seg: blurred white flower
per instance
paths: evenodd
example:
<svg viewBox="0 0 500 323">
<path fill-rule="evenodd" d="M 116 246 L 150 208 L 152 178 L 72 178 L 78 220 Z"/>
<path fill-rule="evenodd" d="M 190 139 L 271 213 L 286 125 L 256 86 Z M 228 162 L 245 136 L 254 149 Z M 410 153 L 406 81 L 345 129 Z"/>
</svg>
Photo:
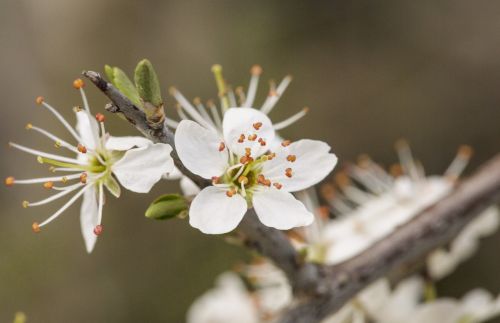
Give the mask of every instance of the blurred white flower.
<svg viewBox="0 0 500 323">
<path fill-rule="evenodd" d="M 330 147 L 321 141 L 301 140 L 293 143 L 286 141 L 271 151 L 267 143 L 273 141 L 275 134 L 270 120 L 266 115 L 254 109 L 246 108 L 231 108 L 224 114 L 222 134 L 204 127 L 193 121 L 183 120 L 176 129 L 175 144 L 179 157 L 188 170 L 203 178 L 212 180 L 212 185 L 202 190 L 194 199 L 190 208 L 190 224 L 205 233 L 214 234 L 226 233 L 234 229 L 239 223 L 249 207 L 253 207 L 262 223 L 268 226 L 283 230 L 310 224 L 313 220 L 313 215 L 290 193 L 304 189 L 317 183 L 329 174 L 338 160 L 334 154 L 329 153 Z"/>
<path fill-rule="evenodd" d="M 173 161 L 170 155 L 172 148 L 165 144 L 154 144 L 150 141 L 142 137 L 113 137 L 106 133 L 104 126 L 104 115 L 98 113 L 94 118 L 91 114 L 87 99 L 83 90 L 84 82 L 78 78 L 72 85 L 81 92 L 84 108 L 75 108 L 77 120 L 76 130 L 71 126 L 56 109 L 44 101 L 43 97 L 38 97 L 36 101 L 53 113 L 78 143 L 73 145 L 61 139 L 44 129 L 28 124 L 26 128 L 37 132 L 55 141 L 56 148 L 64 148 L 75 154 L 76 158 L 43 152 L 13 143 L 10 146 L 30 154 L 35 155 L 40 163 L 51 165 L 51 172 L 63 172 L 67 175 L 30 179 L 15 179 L 9 176 L 5 181 L 7 185 L 20 184 L 37 184 L 42 183 L 45 188 L 59 192 L 38 202 L 23 201 L 23 207 L 32 207 L 46 204 L 56 200 L 76 191 L 74 195 L 56 212 L 40 224 L 33 222 L 33 230 L 38 233 L 41 228 L 54 220 L 82 196 L 83 200 L 80 215 L 81 226 L 86 248 L 89 253 L 93 250 L 97 237 L 102 231 L 102 210 L 104 202 L 104 186 L 116 197 L 120 197 L 120 184 L 127 189 L 134 192 L 145 193 L 149 192 L 153 185 L 160 180 L 163 174 L 173 170 Z M 55 183 L 66 183 L 75 179 L 75 183 L 65 186 L 56 186 Z"/>
</svg>

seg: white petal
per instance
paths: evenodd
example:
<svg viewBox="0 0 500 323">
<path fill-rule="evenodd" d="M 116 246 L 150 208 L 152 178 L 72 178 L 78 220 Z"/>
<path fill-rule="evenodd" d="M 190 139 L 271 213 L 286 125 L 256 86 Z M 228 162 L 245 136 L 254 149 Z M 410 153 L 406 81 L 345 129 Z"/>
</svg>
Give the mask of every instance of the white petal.
<svg viewBox="0 0 500 323">
<path fill-rule="evenodd" d="M 209 179 L 215 176 L 220 176 L 225 170 L 228 165 L 228 153 L 226 148 L 221 151 L 218 150 L 222 140 L 215 131 L 206 129 L 195 122 L 188 120 L 182 120 L 176 130 L 175 137 L 175 144 L 178 155 L 182 162 L 191 172 L 204 178 Z"/>
<path fill-rule="evenodd" d="M 225 190 L 213 186 L 209 186 L 201 191 L 195 198 L 192 203 L 189 212 L 189 221 L 192 226 L 207 234 L 220 234 L 229 232 L 237 227 L 244 215 L 247 209 L 247 204 L 244 198 L 237 194 L 231 197 L 228 197 Z"/>
<path fill-rule="evenodd" d="M 276 157 L 271 160 L 264 163 L 263 170 L 263 174 L 272 181 L 281 183 L 286 191 L 294 192 L 305 189 L 316 184 L 325 178 L 333 169 L 337 162 L 337 158 L 334 154 L 330 153 L 330 146 L 325 143 L 320 141 L 304 139 L 293 143 L 286 147 L 282 147 L 276 151 Z M 292 168 L 292 178 L 285 176 L 285 168 Z M 288 155 L 294 155 L 296 159 L 293 163 L 287 160 Z"/>
<path fill-rule="evenodd" d="M 268 188 L 254 193 L 252 203 L 257 215 L 261 222 L 267 226 L 282 230 L 287 230 L 296 227 L 306 226 L 312 223 L 314 219 L 313 214 L 306 209 L 302 202 L 299 201 L 290 193 L 272 188 Z"/>
<path fill-rule="evenodd" d="M 183 175 L 176 166 L 174 168 L 171 172 L 164 174 L 163 178 L 167 180 L 177 180 L 182 178 L 183 176 Z"/>
<path fill-rule="evenodd" d="M 128 150 L 134 147 L 141 147 L 152 144 L 152 141 L 143 137 L 137 136 L 127 136 L 119 137 L 109 136 L 104 147 L 108 150 L 116 150 L 121 151 Z"/>
<path fill-rule="evenodd" d="M 112 166 L 112 171 L 122 185 L 129 190 L 140 193 L 145 193 L 149 192 L 153 185 L 161 179 L 164 174 L 173 170 L 174 166 L 173 160 L 170 154 L 172 150 L 171 146 L 166 144 L 158 143 L 159 144 L 150 145 L 128 150 L 121 159 Z"/>
<path fill-rule="evenodd" d="M 81 207 L 80 215 L 80 219 L 82 234 L 84 239 L 87 252 L 91 253 L 93 249 L 97 239 L 97 237 L 94 233 L 94 229 L 98 222 L 98 205 L 96 191 L 93 186 L 84 192 L 83 199 Z"/>
<path fill-rule="evenodd" d="M 79 135 L 81 140 L 82 140 L 81 144 L 88 148 L 93 149 L 97 147 L 96 141 L 99 135 L 99 127 L 97 121 L 93 118 L 84 110 L 83 110 L 76 113 L 77 121 L 76 129 L 77 129 Z"/>
<path fill-rule="evenodd" d="M 460 304 L 452 299 L 442 298 L 430 303 L 426 303 L 419 307 L 410 317 L 406 317 L 405 320 L 411 323 L 453 323 L 460 322 L 460 318 L 464 317 Z"/>
<path fill-rule="evenodd" d="M 274 142 L 275 133 L 270 119 L 263 113 L 255 109 L 249 108 L 230 108 L 225 112 L 223 122 L 223 132 L 225 141 L 231 151 L 239 156 L 245 155 L 245 148 L 251 148 L 251 156 L 255 158 L 261 155 L 265 152 L 270 149 L 270 145 Z M 254 141 L 249 141 L 247 136 L 255 134 L 259 137 Z M 242 133 L 246 137 L 243 143 L 238 143 L 238 141 Z M 264 147 L 258 141 L 260 137 L 265 140 L 266 144 Z M 257 131 L 253 125 L 260 122 L 262 125 Z"/>
<path fill-rule="evenodd" d="M 196 195 L 200 192 L 200 188 L 189 178 L 185 176 L 183 176 L 180 181 L 180 187 L 185 197 L 186 196 L 192 196 Z"/>
</svg>

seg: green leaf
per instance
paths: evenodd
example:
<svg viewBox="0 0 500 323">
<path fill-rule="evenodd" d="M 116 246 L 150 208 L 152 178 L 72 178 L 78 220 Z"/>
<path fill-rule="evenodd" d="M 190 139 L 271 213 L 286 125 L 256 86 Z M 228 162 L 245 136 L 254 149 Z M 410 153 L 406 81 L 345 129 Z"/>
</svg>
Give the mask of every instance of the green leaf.
<svg viewBox="0 0 500 323">
<path fill-rule="evenodd" d="M 184 197 L 178 194 L 165 194 L 156 199 L 152 203 L 145 212 L 145 216 L 152 219 L 161 220 L 170 219 L 174 217 L 180 217 L 184 216 L 187 212 L 188 208 L 188 203 Z"/>
<path fill-rule="evenodd" d="M 163 103 L 161 96 L 160 84 L 158 78 L 150 61 L 146 59 L 144 59 L 138 63 L 135 70 L 135 74 L 134 78 L 136 87 L 140 97 L 145 103 L 149 103 L 155 107 L 160 107 Z"/>
<path fill-rule="evenodd" d="M 138 107 L 142 107 L 142 103 L 138 92 L 134 84 L 128 77 L 124 71 L 117 67 L 112 67 L 108 65 L 105 65 L 105 72 L 108 78 L 113 85 L 128 98 Z"/>
</svg>

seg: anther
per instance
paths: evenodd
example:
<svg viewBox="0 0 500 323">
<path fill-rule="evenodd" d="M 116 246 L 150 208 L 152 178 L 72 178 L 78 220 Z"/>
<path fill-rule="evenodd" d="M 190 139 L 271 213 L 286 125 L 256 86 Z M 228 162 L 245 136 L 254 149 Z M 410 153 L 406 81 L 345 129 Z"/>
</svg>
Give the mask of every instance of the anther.
<svg viewBox="0 0 500 323">
<path fill-rule="evenodd" d="M 235 195 L 236 194 L 236 190 L 233 188 L 232 188 L 226 192 L 226 196 L 231 197 Z"/>
<path fill-rule="evenodd" d="M 93 231 L 96 236 L 100 236 L 98 235 L 102 234 L 103 230 L 103 226 L 101 225 L 96 225 Z"/>
<path fill-rule="evenodd" d="M 5 179 L 5 184 L 6 186 L 10 186 L 14 185 L 15 181 L 14 177 L 10 176 Z"/>
<path fill-rule="evenodd" d="M 257 178 L 258 183 L 263 184 L 265 181 L 265 176 L 261 174 L 259 174 Z"/>
<path fill-rule="evenodd" d="M 250 157 L 251 153 L 251 148 L 247 148 L 249 147 L 245 148 L 245 156 Z"/>
<path fill-rule="evenodd" d="M 218 184 L 220 180 L 220 177 L 216 176 L 214 176 L 211 178 L 213 186 L 214 184 Z"/>
<path fill-rule="evenodd" d="M 39 156 L 37 156 L 37 160 L 40 164 L 44 164 L 44 162 L 43 157 Z"/>
<path fill-rule="evenodd" d="M 273 183 L 273 186 L 279 190 L 282 188 L 282 184 L 278 183 Z"/>
<path fill-rule="evenodd" d="M 243 164 L 247 164 L 254 161 L 254 159 L 252 157 L 248 156 L 242 156 L 240 159 L 240 163 Z"/>
<path fill-rule="evenodd" d="M 37 96 L 35 100 L 36 104 L 41 105 L 44 101 L 44 97 L 41 96 Z"/>
<path fill-rule="evenodd" d="M 267 159 L 267 160 L 271 160 L 276 157 L 276 153 L 271 153 L 266 155 Z"/>
<path fill-rule="evenodd" d="M 245 139 L 245 135 L 244 134 L 240 134 L 240 136 L 238 140 L 238 143 L 243 143 Z"/>
<path fill-rule="evenodd" d="M 225 149 L 225 143 L 223 142 L 221 142 L 218 149 L 220 153 L 221 152 Z"/>
<path fill-rule="evenodd" d="M 247 177 L 242 175 L 242 176 L 239 177 L 238 180 L 239 183 L 244 185 L 248 184 L 248 180 L 249 181 Z"/>
<path fill-rule="evenodd" d="M 82 111 L 83 110 L 82 107 L 78 106 L 74 106 L 73 109 L 74 112 L 77 113 Z"/>
<path fill-rule="evenodd" d="M 249 141 L 255 141 L 257 138 L 257 134 L 251 134 L 253 135 L 249 135 L 248 138 Z"/>
<path fill-rule="evenodd" d="M 55 141 L 54 146 L 56 148 L 60 148 L 62 145 L 63 144 L 59 141 Z"/>
<path fill-rule="evenodd" d="M 285 140 L 280 144 L 284 147 L 286 147 L 290 145 L 291 143 L 291 141 L 289 140 Z"/>
<path fill-rule="evenodd" d="M 73 81 L 73 86 L 75 89 L 79 89 L 83 88 L 85 84 L 84 83 L 82 79 L 77 79 Z"/>
<path fill-rule="evenodd" d="M 473 150 L 471 146 L 465 145 L 463 145 L 459 147 L 458 154 L 459 155 L 465 158 L 469 158 L 472 156 L 473 152 Z"/>
<path fill-rule="evenodd" d="M 399 164 L 392 164 L 389 169 L 389 173 L 394 177 L 398 177 L 404 174 L 403 169 L 401 165 Z"/>
<path fill-rule="evenodd" d="M 79 178 L 81 183 L 84 184 L 86 184 L 87 180 L 87 175 L 86 173 L 82 173 Z"/>
<path fill-rule="evenodd" d="M 52 189 L 54 185 L 55 184 L 51 181 L 47 181 L 49 182 L 45 182 L 43 185 L 44 188 L 48 189 Z"/>
<path fill-rule="evenodd" d="M 296 160 L 296 155 L 288 155 L 286 159 L 287 159 L 287 161 L 291 162 L 295 162 Z"/>
<path fill-rule="evenodd" d="M 101 113 L 97 113 L 95 116 L 96 120 L 99 122 L 104 122 L 105 120 L 105 116 Z"/>
<path fill-rule="evenodd" d="M 263 71 L 260 65 L 253 65 L 251 68 L 251 74 L 256 76 L 261 75 Z"/>
<path fill-rule="evenodd" d="M 87 153 L 87 148 L 81 144 L 78 144 L 77 147 L 77 149 L 79 152 L 84 154 Z"/>
<path fill-rule="evenodd" d="M 25 127 L 26 131 L 27 130 L 33 129 L 31 128 L 33 127 L 31 123 L 27 123 Z"/>
<path fill-rule="evenodd" d="M 261 146 L 265 146 L 266 145 L 266 141 L 262 138 L 259 138 L 258 142 L 259 142 Z"/>
<path fill-rule="evenodd" d="M 351 181 L 348 176 L 344 171 L 341 171 L 337 173 L 334 178 L 338 186 L 342 188 L 343 187 L 349 186 L 351 183 Z"/>
<path fill-rule="evenodd" d="M 41 229 L 39 225 L 37 222 L 33 222 L 32 227 L 33 232 L 36 233 L 38 233 L 42 230 Z"/>
<path fill-rule="evenodd" d="M 259 130 L 262 126 L 262 122 L 257 122 L 253 124 L 253 126 L 255 130 Z"/>
<path fill-rule="evenodd" d="M 66 183 L 67 181 L 68 180 L 66 176 L 64 176 L 65 177 L 62 177 L 61 181 L 63 182 L 61 183 Z"/>
<path fill-rule="evenodd" d="M 22 202 L 23 209 L 24 208 L 28 208 L 29 206 L 29 202 L 25 200 L 25 201 Z"/>
<path fill-rule="evenodd" d="M 285 175 L 290 178 L 292 177 L 292 168 L 286 168 L 285 171 Z"/>
<path fill-rule="evenodd" d="M 324 206 L 321 206 L 317 208 L 317 212 L 321 218 L 326 220 L 329 219 L 330 212 L 328 207 Z"/>
</svg>

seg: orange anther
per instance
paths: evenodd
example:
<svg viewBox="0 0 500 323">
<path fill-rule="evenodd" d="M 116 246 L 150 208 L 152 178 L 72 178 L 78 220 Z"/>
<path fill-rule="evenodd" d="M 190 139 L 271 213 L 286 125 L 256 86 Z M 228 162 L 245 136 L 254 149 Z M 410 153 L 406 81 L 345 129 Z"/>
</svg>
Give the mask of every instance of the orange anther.
<svg viewBox="0 0 500 323">
<path fill-rule="evenodd" d="M 245 164 L 247 164 L 253 161 L 254 159 L 252 157 L 248 156 L 242 156 L 240 159 L 240 163 Z"/>
<path fill-rule="evenodd" d="M 251 69 L 251 74 L 254 75 L 258 75 L 262 74 L 262 70 L 263 71 L 260 65 L 253 65 Z"/>
<path fill-rule="evenodd" d="M 226 193 L 226 196 L 231 197 L 235 194 L 235 193 L 234 189 L 230 189 L 232 190 L 228 190 Z"/>
<path fill-rule="evenodd" d="M 254 129 L 259 130 L 262 126 L 262 122 L 257 122 L 253 124 Z"/>
<path fill-rule="evenodd" d="M 278 183 L 273 183 L 273 186 L 278 189 L 278 190 L 282 188 L 282 184 Z"/>
<path fill-rule="evenodd" d="M 78 144 L 77 146 L 77 150 L 81 153 L 85 153 L 87 152 L 87 148 L 81 144 Z"/>
<path fill-rule="evenodd" d="M 292 168 L 286 168 L 285 171 L 285 175 L 290 178 L 292 177 Z"/>
<path fill-rule="evenodd" d="M 38 233 L 42 230 L 41 229 L 38 223 L 36 222 L 35 221 L 32 225 L 32 229 L 34 233 Z"/>
<path fill-rule="evenodd" d="M 5 179 L 5 184 L 6 186 L 10 186 L 14 185 L 15 179 L 14 177 L 10 176 Z"/>
<path fill-rule="evenodd" d="M 258 142 L 259 142 L 261 146 L 265 146 L 266 145 L 266 141 L 262 138 L 259 138 Z"/>
<path fill-rule="evenodd" d="M 290 145 L 291 143 L 291 141 L 290 140 L 286 140 L 284 141 L 280 144 L 284 147 L 286 147 Z"/>
<path fill-rule="evenodd" d="M 104 122 L 105 120 L 105 116 L 101 113 L 97 113 L 95 116 L 96 120 L 99 122 Z"/>
<path fill-rule="evenodd" d="M 245 139 L 245 135 L 243 134 L 241 134 L 238 140 L 239 143 L 243 143 Z"/>
<path fill-rule="evenodd" d="M 251 134 L 253 135 L 249 135 L 248 138 L 249 141 L 255 141 L 257 138 L 257 134 Z"/>
<path fill-rule="evenodd" d="M 54 185 L 55 184 L 51 181 L 47 181 L 49 182 L 45 182 L 43 185 L 44 188 L 48 189 L 52 189 Z"/>
<path fill-rule="evenodd" d="M 220 177 L 216 176 L 214 176 L 210 179 L 212 180 L 212 184 L 216 184 L 219 183 L 220 179 Z"/>
<path fill-rule="evenodd" d="M 102 225 L 99 225 L 95 226 L 95 227 L 93 231 L 96 236 L 99 236 L 103 231 L 103 227 Z"/>
<path fill-rule="evenodd" d="M 270 187 L 271 185 L 271 181 L 268 179 L 267 178 L 264 182 L 264 185 Z"/>
<path fill-rule="evenodd" d="M 287 161 L 291 162 L 295 162 L 296 160 L 296 155 L 288 155 L 286 159 L 287 159 Z"/>
<path fill-rule="evenodd" d="M 82 173 L 79 178 L 80 178 L 80 182 L 83 184 L 86 184 L 87 180 L 87 175 L 86 173 Z"/>
<path fill-rule="evenodd" d="M 77 79 L 73 81 L 73 87 L 76 89 L 80 89 L 84 87 L 84 85 L 85 85 L 83 80 L 81 79 Z"/>
<path fill-rule="evenodd" d="M 223 142 L 221 142 L 218 149 L 220 153 L 221 152 L 225 149 L 225 143 Z"/>
<path fill-rule="evenodd" d="M 38 96 L 37 98 L 36 96 L 35 102 L 39 105 L 41 105 L 44 101 L 44 97 L 40 96 Z"/>
<path fill-rule="evenodd" d="M 247 177 L 242 175 L 242 177 L 241 175 L 238 179 L 238 181 L 241 185 L 241 183 L 244 185 L 248 184 L 248 179 Z"/>
<path fill-rule="evenodd" d="M 249 157 L 251 154 L 251 148 L 245 148 L 245 156 Z"/>
</svg>

